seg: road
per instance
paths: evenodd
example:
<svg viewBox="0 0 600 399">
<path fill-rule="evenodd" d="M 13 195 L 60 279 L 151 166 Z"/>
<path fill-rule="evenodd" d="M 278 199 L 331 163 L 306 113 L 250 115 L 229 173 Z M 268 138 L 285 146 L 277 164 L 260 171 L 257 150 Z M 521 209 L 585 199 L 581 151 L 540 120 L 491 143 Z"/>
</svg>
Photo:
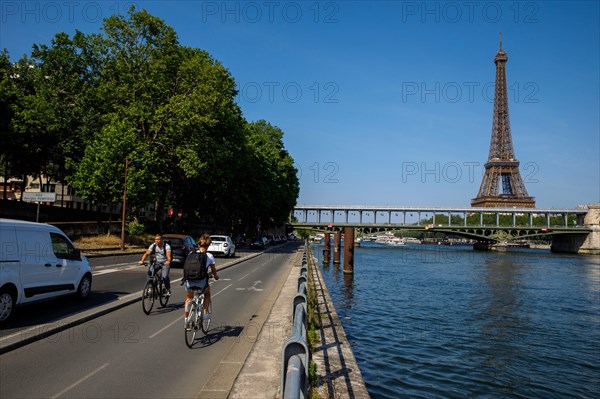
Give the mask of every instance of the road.
<svg viewBox="0 0 600 399">
<path fill-rule="evenodd" d="M 195 398 L 210 381 L 214 370 L 227 370 L 222 366 L 232 359 L 237 363 L 243 362 L 260 330 L 260 320 L 264 320 L 271 308 L 265 304 L 273 300 L 291 269 L 290 259 L 297 249 L 296 245 L 288 244 L 219 271 L 220 280 L 214 282 L 211 289 L 214 297 L 211 331 L 190 349 L 185 345 L 182 315 L 184 292 L 177 281 L 181 276 L 181 269 L 171 270 L 173 296 L 165 308 L 155 308 L 149 316 L 143 313 L 139 301 L 4 354 L 0 356 L 0 398 L 174 398 Z M 145 277 L 145 267 L 135 267 L 128 258 L 125 262 L 95 266 L 93 304 L 99 297 L 99 302 L 105 302 L 126 293 L 140 291 Z M 63 305 L 83 308 L 91 305 L 74 303 L 73 298 L 65 298 L 44 304 L 28 306 L 8 329 L 12 331 L 32 326 L 31 318 L 45 318 L 43 309 L 50 304 L 59 308 Z"/>
</svg>

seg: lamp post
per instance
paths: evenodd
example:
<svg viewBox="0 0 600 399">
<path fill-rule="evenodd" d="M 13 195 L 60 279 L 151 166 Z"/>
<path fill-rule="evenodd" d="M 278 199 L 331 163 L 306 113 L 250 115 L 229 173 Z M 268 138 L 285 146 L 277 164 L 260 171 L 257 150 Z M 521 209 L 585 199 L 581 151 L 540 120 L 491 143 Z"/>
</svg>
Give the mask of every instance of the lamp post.
<svg viewBox="0 0 600 399">
<path fill-rule="evenodd" d="M 126 205 L 127 183 L 127 176 L 129 160 L 128 156 L 126 156 L 125 160 L 124 183 L 123 201 L 122 208 L 122 218 L 121 235 L 121 239 L 120 246 L 122 251 L 124 250 L 125 244 L 125 227 L 126 209 Z"/>
<path fill-rule="evenodd" d="M 131 162 L 132 163 L 138 166 L 141 161 L 140 159 L 136 159 L 130 160 L 127 155 L 125 159 L 124 183 L 123 195 L 122 214 L 121 239 L 120 246 L 122 251 L 124 250 L 125 244 L 125 230 L 126 208 L 127 185 L 128 167 Z"/>
</svg>

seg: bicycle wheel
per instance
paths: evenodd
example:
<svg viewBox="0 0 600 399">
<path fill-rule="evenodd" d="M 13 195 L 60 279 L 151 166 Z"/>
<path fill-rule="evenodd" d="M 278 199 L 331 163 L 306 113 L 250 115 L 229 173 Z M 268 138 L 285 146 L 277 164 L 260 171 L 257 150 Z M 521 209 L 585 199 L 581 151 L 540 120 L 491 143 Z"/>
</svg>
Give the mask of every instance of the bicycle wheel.
<svg viewBox="0 0 600 399">
<path fill-rule="evenodd" d="M 158 286 L 158 290 L 159 294 L 158 294 L 161 306 L 165 308 L 169 300 L 169 296 L 166 295 L 166 288 L 164 288 L 164 284 L 162 280 L 161 280 Z"/>
<path fill-rule="evenodd" d="M 212 303 L 209 305 L 208 314 L 209 317 L 206 317 L 206 315 L 203 304 L 202 302 L 201 307 L 201 314 L 200 316 L 201 328 L 204 334 L 207 334 L 208 331 L 210 326 L 211 320 L 210 316 L 212 316 Z"/>
<path fill-rule="evenodd" d="M 154 286 L 152 280 L 148 280 L 143 290 L 142 295 L 142 304 L 143 310 L 145 314 L 149 315 L 153 307 L 155 298 Z"/>
<path fill-rule="evenodd" d="M 185 330 L 185 335 L 186 345 L 191 348 L 195 340 L 196 334 L 198 330 L 198 314 L 196 304 L 195 302 L 191 302 L 190 306 L 189 317 L 190 323 L 189 330 L 187 327 Z"/>
</svg>

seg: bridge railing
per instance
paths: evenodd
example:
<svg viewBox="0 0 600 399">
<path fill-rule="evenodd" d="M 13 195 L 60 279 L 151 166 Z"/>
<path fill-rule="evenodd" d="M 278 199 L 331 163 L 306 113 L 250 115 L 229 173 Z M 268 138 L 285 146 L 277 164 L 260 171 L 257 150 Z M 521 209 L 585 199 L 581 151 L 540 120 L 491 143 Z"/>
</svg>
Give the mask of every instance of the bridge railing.
<svg viewBox="0 0 600 399">
<path fill-rule="evenodd" d="M 308 390 L 308 374 L 310 355 L 307 339 L 307 322 L 308 266 L 307 243 L 305 242 L 304 251 L 302 257 L 302 263 L 298 282 L 297 293 L 293 300 L 293 316 L 291 334 L 283 344 L 282 359 L 281 390 L 283 399 L 294 398 L 307 398 Z"/>
<path fill-rule="evenodd" d="M 305 205 L 295 207 L 292 216 L 298 221 L 294 224 L 299 226 L 315 224 L 338 224 L 369 226 L 384 226 L 388 225 L 403 226 L 417 226 L 429 223 L 436 225 L 441 224 L 435 220 L 443 220 L 447 218 L 449 226 L 456 226 L 475 227 L 474 224 L 478 226 L 511 227 L 537 227 L 540 218 L 545 220 L 542 227 L 576 227 L 582 225 L 588 209 L 583 207 L 574 209 L 509 208 L 466 208 L 412 207 L 333 206 Z M 483 221 L 491 215 L 495 215 L 495 222 Z M 474 223 L 472 219 L 478 216 L 479 223 Z M 508 215 L 512 220 L 508 223 L 504 220 Z M 431 218 L 433 222 L 424 222 Z M 457 216 L 458 220 L 454 221 Z"/>
</svg>

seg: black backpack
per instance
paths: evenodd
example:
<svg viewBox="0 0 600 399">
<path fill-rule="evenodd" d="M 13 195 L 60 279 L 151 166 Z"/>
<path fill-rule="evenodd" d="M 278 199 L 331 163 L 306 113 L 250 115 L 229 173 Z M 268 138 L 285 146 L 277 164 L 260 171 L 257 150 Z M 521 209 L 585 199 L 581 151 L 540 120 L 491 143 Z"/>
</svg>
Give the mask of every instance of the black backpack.
<svg viewBox="0 0 600 399">
<path fill-rule="evenodd" d="M 207 260 L 208 258 L 206 252 L 191 252 L 187 257 L 183 266 L 183 272 L 184 280 L 199 280 L 208 279 Z"/>
</svg>

